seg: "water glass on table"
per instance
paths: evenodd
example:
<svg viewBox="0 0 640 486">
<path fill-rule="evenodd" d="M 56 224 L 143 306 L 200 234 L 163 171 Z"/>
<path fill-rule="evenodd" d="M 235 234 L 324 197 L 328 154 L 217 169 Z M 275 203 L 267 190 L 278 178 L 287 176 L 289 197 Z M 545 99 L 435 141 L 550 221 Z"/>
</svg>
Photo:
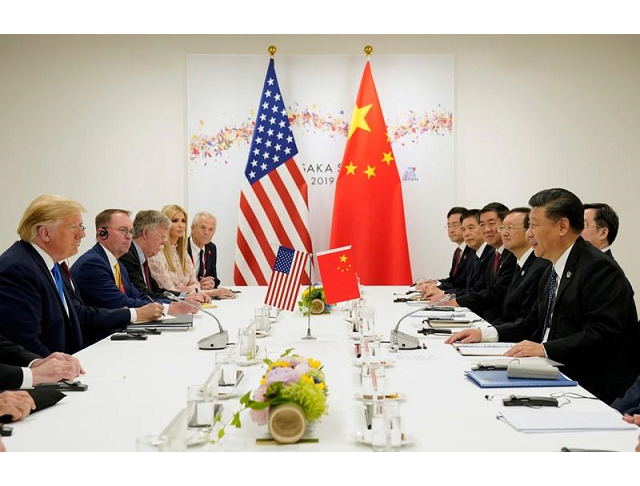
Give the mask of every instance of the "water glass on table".
<svg viewBox="0 0 640 486">
<path fill-rule="evenodd" d="M 375 335 L 375 309 L 372 307 L 362 307 L 359 312 L 359 324 L 360 332 L 362 337 L 371 337 Z"/>
<path fill-rule="evenodd" d="M 268 333 L 270 329 L 270 308 L 265 307 L 254 309 L 254 322 L 256 330 L 264 334 Z"/>
<path fill-rule="evenodd" d="M 237 347 L 239 356 L 242 359 L 249 361 L 255 360 L 256 356 L 256 329 L 253 324 L 245 328 L 239 329 L 238 334 L 238 343 Z"/>
<path fill-rule="evenodd" d="M 372 407 L 371 430 L 371 441 L 372 449 L 377 452 L 384 451 L 399 451 L 402 438 L 398 402 L 381 401 L 383 402 L 375 402 Z"/>
<path fill-rule="evenodd" d="M 192 430 L 199 430 L 205 433 L 210 432 L 214 422 L 215 404 L 214 389 L 217 389 L 217 383 L 211 386 L 197 385 L 190 385 L 188 388 L 187 411 L 187 427 Z"/>
<path fill-rule="evenodd" d="M 361 391 L 363 400 L 370 401 L 384 400 L 385 394 L 385 368 L 383 364 L 365 363 L 361 369 Z"/>
<path fill-rule="evenodd" d="M 237 373 L 238 369 L 234 353 L 227 351 L 222 352 L 218 352 L 215 357 L 215 364 L 216 368 L 219 372 L 219 380 L 218 385 L 223 388 L 218 389 L 218 393 L 232 394 L 235 390 L 237 383 Z"/>
</svg>

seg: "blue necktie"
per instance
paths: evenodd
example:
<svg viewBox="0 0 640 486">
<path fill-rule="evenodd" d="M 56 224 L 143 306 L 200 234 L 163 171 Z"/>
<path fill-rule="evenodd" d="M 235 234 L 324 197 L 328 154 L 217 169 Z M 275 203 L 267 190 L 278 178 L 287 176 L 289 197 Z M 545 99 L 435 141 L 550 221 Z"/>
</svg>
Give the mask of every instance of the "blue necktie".
<svg viewBox="0 0 640 486">
<path fill-rule="evenodd" d="M 55 263 L 52 269 L 52 274 L 53 274 L 57 289 L 59 295 L 64 306 L 65 300 L 62 279 L 58 263 Z"/>
<path fill-rule="evenodd" d="M 554 269 L 552 269 L 550 284 L 548 295 L 546 314 L 545 317 L 542 334 L 541 341 L 544 340 L 544 337 L 549 326 L 551 317 L 553 304 L 555 297 L 555 293 L 557 281 L 557 275 Z"/>
</svg>

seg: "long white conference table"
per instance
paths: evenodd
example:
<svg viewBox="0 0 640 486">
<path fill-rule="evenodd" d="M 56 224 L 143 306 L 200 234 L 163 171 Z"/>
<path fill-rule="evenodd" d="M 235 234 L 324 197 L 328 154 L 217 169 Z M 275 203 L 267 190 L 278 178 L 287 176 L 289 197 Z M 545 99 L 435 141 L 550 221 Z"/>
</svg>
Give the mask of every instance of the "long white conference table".
<svg viewBox="0 0 640 486">
<path fill-rule="evenodd" d="M 217 326 L 211 317 L 200 312 L 194 319 L 194 328 L 188 331 L 164 332 L 145 341 L 113 341 L 106 339 L 76 354 L 87 373 L 79 379 L 90 386 L 86 392 L 71 393 L 55 406 L 37 413 L 14 425 L 13 436 L 4 439 L 8 451 L 134 451 L 137 437 L 162 430 L 186 404 L 188 385 L 203 383 L 213 370 L 215 351 L 200 351 L 196 344 L 199 339 L 216 332 Z M 558 451 L 564 446 L 577 448 L 631 451 L 636 447 L 640 430 L 560 433 L 521 433 L 495 418 L 505 408 L 500 397 L 488 402 L 484 395 L 513 394 L 547 396 L 552 392 L 567 391 L 591 395 L 582 388 L 481 389 L 463 375 L 478 358 L 463 357 L 440 336 L 421 337 L 428 349 L 398 352 L 396 364 L 386 370 L 386 392 L 397 391 L 406 397 L 399 405 L 403 431 L 415 438 L 415 443 L 401 447 L 403 451 Z M 320 442 L 289 445 L 256 445 L 256 437 L 266 437 L 267 428 L 254 425 L 247 412 L 242 413 L 242 429 L 227 428 L 227 438 L 217 445 L 206 444 L 189 450 L 350 451 L 369 451 L 371 447 L 356 440 L 355 434 L 366 428 L 363 404 L 353 396 L 360 390 L 359 369 L 354 363 L 354 343 L 343 306 L 336 306 L 330 314 L 311 317 L 311 331 L 318 340 L 301 340 L 307 331 L 307 320 L 298 312 L 282 312 L 267 336 L 257 341 L 271 359 L 277 357 L 287 348 L 296 348 L 294 352 L 323 361 L 329 391 L 328 413 L 307 432 Z M 235 342 L 238 329 L 247 326 L 253 319 L 254 309 L 262 306 L 266 287 L 239 287 L 242 293 L 234 300 L 216 302 L 218 308 L 212 309 Z M 405 304 L 393 303 L 394 292 L 404 292 L 406 288 L 384 287 L 365 287 L 365 304 L 376 308 L 376 329 L 386 339 L 400 317 L 414 309 Z M 560 408 L 546 409 L 558 414 L 581 412 L 600 412 L 619 417 L 618 413 L 600 401 L 578 399 Z M 257 387 L 265 367 L 260 364 L 242 368 L 246 374 L 237 391 L 244 393 Z M 415 335 L 422 319 L 411 317 L 402 322 L 402 330 Z M 238 397 L 224 401 L 226 416 L 239 407 Z"/>
</svg>

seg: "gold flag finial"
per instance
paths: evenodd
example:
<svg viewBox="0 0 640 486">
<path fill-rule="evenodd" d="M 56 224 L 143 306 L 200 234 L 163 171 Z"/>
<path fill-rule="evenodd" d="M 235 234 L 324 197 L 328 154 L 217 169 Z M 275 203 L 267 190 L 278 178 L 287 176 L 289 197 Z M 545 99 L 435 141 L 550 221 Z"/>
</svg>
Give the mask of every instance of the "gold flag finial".
<svg viewBox="0 0 640 486">
<path fill-rule="evenodd" d="M 272 58 L 275 56 L 277 49 L 275 46 L 270 46 L 269 45 L 268 50 L 269 53 Z"/>
<path fill-rule="evenodd" d="M 372 46 L 365 46 L 364 51 L 367 56 L 370 56 L 373 50 Z"/>
</svg>

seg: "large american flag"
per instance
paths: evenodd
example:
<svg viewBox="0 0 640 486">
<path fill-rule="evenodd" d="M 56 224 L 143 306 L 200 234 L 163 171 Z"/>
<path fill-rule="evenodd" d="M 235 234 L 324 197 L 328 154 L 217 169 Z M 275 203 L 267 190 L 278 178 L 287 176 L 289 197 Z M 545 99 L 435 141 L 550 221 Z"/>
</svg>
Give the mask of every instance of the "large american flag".
<svg viewBox="0 0 640 486">
<path fill-rule="evenodd" d="M 265 305 L 270 305 L 279 309 L 293 311 L 300 288 L 300 282 L 309 254 L 307 253 L 280 246 L 278 252 L 265 300 Z"/>
<path fill-rule="evenodd" d="M 293 157 L 298 153 L 276 76 L 273 58 L 268 67 L 257 115 L 248 161 L 245 169 L 241 193 L 236 256 L 234 268 L 234 281 L 236 285 L 266 285 L 271 275 L 275 256 L 274 249 L 281 245 L 311 252 L 311 241 L 308 219 L 309 212 L 306 179 Z M 308 283 L 308 276 L 303 268 L 304 281 Z"/>
</svg>

